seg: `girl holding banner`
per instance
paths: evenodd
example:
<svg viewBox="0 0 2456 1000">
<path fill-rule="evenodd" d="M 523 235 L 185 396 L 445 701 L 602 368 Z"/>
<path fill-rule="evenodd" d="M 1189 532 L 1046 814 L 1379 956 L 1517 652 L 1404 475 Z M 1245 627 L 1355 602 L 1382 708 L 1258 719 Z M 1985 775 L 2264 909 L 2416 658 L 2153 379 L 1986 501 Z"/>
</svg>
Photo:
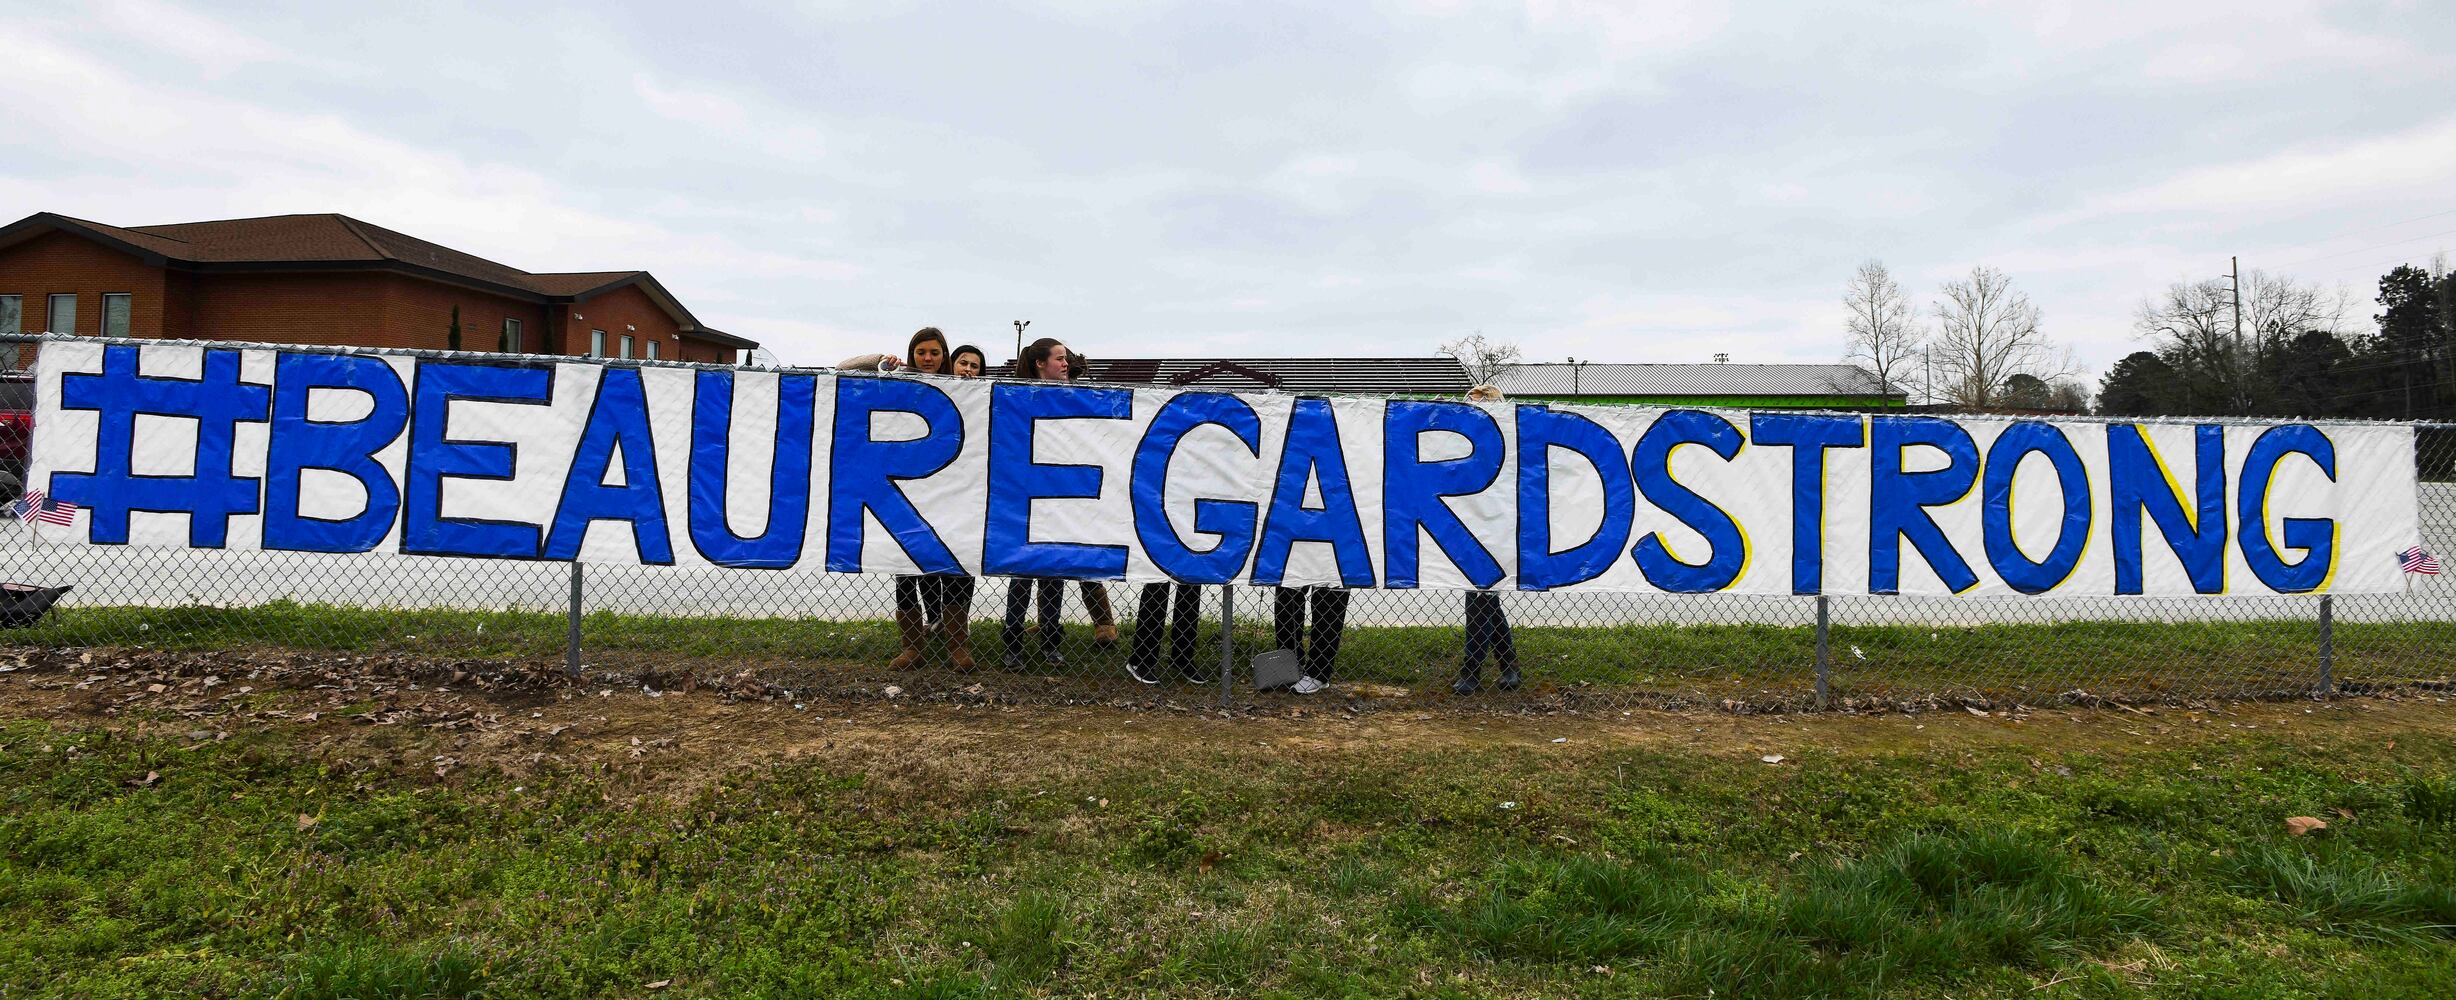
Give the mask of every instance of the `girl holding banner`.
<svg viewBox="0 0 2456 1000">
<path fill-rule="evenodd" d="M 967 344 L 956 347 L 948 356 L 949 373 L 958 378 L 974 378 L 983 376 L 986 371 L 985 355 L 980 347 Z"/>
<path fill-rule="evenodd" d="M 1064 579 L 1015 576 L 1008 581 L 1004 622 L 1001 634 L 1004 668 L 1019 672 L 1024 669 L 1022 647 L 1027 607 L 1037 600 L 1039 639 L 1043 661 L 1050 666 L 1063 665 L 1063 633 L 1061 619 Z M 1015 363 L 1015 378 L 1055 382 L 1069 381 L 1071 374 L 1071 358 L 1067 346 L 1055 339 L 1043 337 L 1029 345 Z"/>
<path fill-rule="evenodd" d="M 1482 666 L 1485 659 L 1492 658 L 1500 670 L 1496 687 L 1503 692 L 1514 691 L 1521 685 L 1521 676 L 1514 648 L 1513 634 L 1498 594 L 1488 591 L 1467 591 L 1463 599 L 1466 622 L 1464 658 L 1459 674 L 1452 686 L 1454 694 L 1469 695 L 1479 691 Z M 1466 397 L 1473 402 L 1501 402 L 1504 395 L 1495 387 L 1486 383 L 1470 390 Z"/>
<path fill-rule="evenodd" d="M 970 609 L 978 581 L 970 575 L 922 577 L 940 582 L 939 623 L 951 663 L 958 671 L 969 672 L 976 668 L 969 647 Z M 985 370 L 985 355 L 979 347 L 967 344 L 958 347 L 946 355 L 948 372 L 955 378 L 968 379 L 981 377 Z"/>
<path fill-rule="evenodd" d="M 1104 583 L 1094 580 L 1080 580 L 1079 584 L 1082 598 L 1094 627 L 1094 645 L 1103 649 L 1113 647 L 1120 641 L 1114 610 Z M 1083 355 L 1071 353 L 1067 356 L 1067 381 L 1079 380 L 1088 369 L 1088 361 Z"/>
<path fill-rule="evenodd" d="M 974 581 L 970 576 L 898 575 L 894 584 L 895 615 L 900 641 L 899 650 L 887 666 L 894 670 L 905 670 L 919 664 L 933 614 L 942 633 L 950 664 L 958 671 L 970 672 L 976 665 L 969 651 L 967 626 Z M 923 327 L 910 338 L 902 367 L 926 376 L 942 374 L 950 355 L 944 334 L 935 327 Z M 838 367 L 842 370 L 893 371 L 900 366 L 893 355 L 877 354 L 848 359 Z"/>
</svg>

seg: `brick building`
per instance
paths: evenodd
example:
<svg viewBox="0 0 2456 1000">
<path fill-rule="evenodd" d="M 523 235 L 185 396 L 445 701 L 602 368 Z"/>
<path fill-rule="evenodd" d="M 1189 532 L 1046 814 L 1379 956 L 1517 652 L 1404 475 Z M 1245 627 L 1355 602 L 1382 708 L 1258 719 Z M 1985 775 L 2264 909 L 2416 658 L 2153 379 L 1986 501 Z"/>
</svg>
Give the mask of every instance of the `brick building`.
<svg viewBox="0 0 2456 1000">
<path fill-rule="evenodd" d="M 648 271 L 530 273 L 337 214 L 298 215 L 122 228 L 41 212 L 0 229 L 0 333 L 47 331 L 88 335 L 449 349 L 456 339 L 461 350 L 735 362 L 756 343 L 702 326 Z M 0 368 L 31 363 L 30 346 L 0 344 Z"/>
</svg>

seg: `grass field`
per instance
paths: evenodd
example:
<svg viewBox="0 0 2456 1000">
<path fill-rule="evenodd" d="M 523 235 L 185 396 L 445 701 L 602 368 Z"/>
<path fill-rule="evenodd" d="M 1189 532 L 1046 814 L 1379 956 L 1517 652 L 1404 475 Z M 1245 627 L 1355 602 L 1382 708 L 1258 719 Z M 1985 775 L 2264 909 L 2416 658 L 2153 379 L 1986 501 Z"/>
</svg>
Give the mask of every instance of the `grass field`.
<svg viewBox="0 0 2456 1000">
<path fill-rule="evenodd" d="M 0 996 L 459 997 L 1528 996 L 2420 997 L 2456 983 L 2456 714 L 2441 700 L 2253 704 L 2225 708 L 1801 717 L 1655 712 L 1576 718 L 1404 716 L 1233 718 L 1107 709 L 729 703 L 707 694 L 293 684 L 273 678 L 165 676 L 167 694 L 100 658 L 73 669 L 0 673 Z M 2296 815 L 2329 824 L 2303 837 L 2286 829 Z"/>
<path fill-rule="evenodd" d="M 2111 698 L 2296 695 L 2315 690 L 2318 680 L 2318 631 L 2309 620 L 2221 622 L 2009 622 L 1953 628 L 1898 625 L 1836 626 L 1831 632 L 1835 696 L 1889 699 L 1941 695 L 2039 703 L 2076 689 Z M 448 657 L 561 659 L 568 620 L 554 614 L 444 610 L 373 610 L 277 602 L 246 608 L 81 607 L 11 637 L 27 645 L 211 650 L 256 647 Z M 1795 707 L 1813 697 L 1815 645 L 1811 628 L 1768 625 L 1631 625 L 1518 629 L 1517 640 L 1535 695 L 1578 688 L 1590 699 L 1669 697 L 1708 704 L 1733 698 L 1760 707 Z M 889 675 L 881 667 L 896 649 L 892 623 L 811 619 L 635 616 L 601 612 L 583 617 L 584 655 L 590 664 L 670 671 L 754 666 L 823 683 L 916 684 L 916 675 Z M 2456 659 L 2456 622 L 2340 622 L 2335 629 L 2335 678 L 2351 687 L 2449 679 Z M 1349 629 L 1339 668 L 1350 679 L 1441 692 L 1462 655 L 1458 628 L 1381 626 Z M 1120 650 L 1093 651 L 1085 627 L 1072 628 L 1069 674 L 1083 685 L 1006 685 L 1014 695 L 1079 696 L 1121 683 Z M 1239 659 L 1271 647 L 1267 621 L 1239 622 Z M 975 622 L 972 643 L 986 662 L 1000 649 L 995 622 Z M 1210 622 L 1198 643 L 1198 658 L 1208 671 L 1217 663 L 1217 624 Z M 918 674 L 918 683 L 963 687 L 986 678 Z"/>
</svg>

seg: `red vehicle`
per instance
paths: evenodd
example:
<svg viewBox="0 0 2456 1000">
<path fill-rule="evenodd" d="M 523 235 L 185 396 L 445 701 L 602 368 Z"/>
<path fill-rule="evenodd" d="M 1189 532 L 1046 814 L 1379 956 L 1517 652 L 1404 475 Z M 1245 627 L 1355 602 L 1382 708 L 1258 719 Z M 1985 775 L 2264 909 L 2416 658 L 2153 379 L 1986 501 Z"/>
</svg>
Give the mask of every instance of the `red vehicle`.
<svg viewBox="0 0 2456 1000">
<path fill-rule="evenodd" d="M 35 387 L 30 376 L 22 373 L 0 374 L 0 503 L 14 500 L 23 494 L 25 476 L 30 456 Z"/>
</svg>

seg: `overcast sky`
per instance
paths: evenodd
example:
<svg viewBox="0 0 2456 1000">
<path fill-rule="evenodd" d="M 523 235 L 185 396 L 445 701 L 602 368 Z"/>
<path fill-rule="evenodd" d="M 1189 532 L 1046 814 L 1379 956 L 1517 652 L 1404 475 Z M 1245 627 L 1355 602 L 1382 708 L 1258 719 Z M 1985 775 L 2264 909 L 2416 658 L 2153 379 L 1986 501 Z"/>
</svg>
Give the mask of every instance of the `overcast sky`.
<svg viewBox="0 0 2456 1000">
<path fill-rule="evenodd" d="M 1422 354 L 1469 330 L 1522 345 L 1530 359 L 1828 361 L 1843 353 L 1841 287 L 1860 259 L 1883 258 L 1921 298 L 1978 262 L 2007 270 L 2044 310 L 2047 331 L 2095 372 L 2136 347 L 2128 316 L 2147 292 L 2224 272 L 2227 258 L 2352 289 L 2364 327 L 2377 274 L 2456 243 L 2456 21 L 2437 3 L 1882 3 L 1846 16 L 1823 4 L 1514 3 L 913 5 L 867 0 L 734 12 L 713 4 L 588 4 L 508 15 L 495 5 L 86 2 L 11 10 L 0 205 L 131 225 L 302 212 L 341 212 L 533 271 L 649 268 L 705 321 L 807 364 L 900 345 L 923 323 L 1007 355 L 1015 318 L 1100 356 Z"/>
</svg>

